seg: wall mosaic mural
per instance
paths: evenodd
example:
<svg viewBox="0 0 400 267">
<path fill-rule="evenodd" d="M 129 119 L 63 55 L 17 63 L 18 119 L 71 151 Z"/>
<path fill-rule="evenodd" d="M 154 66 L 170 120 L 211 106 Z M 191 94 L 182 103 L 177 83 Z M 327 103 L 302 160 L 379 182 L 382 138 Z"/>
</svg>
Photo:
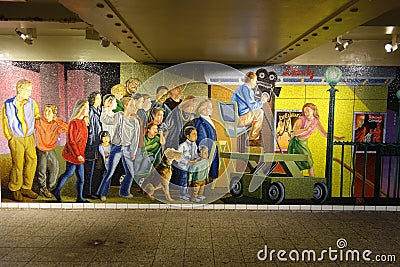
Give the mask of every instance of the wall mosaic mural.
<svg viewBox="0 0 400 267">
<path fill-rule="evenodd" d="M 324 77 L 327 66 L 231 66 L 210 62 L 191 62 L 175 65 L 155 65 L 119 63 L 44 62 L 0 62 L 2 115 L 0 150 L 1 202 L 53 203 L 59 202 L 204 204 L 213 203 L 228 204 L 340 203 L 377 203 L 395 201 L 399 198 L 398 125 L 399 101 L 396 94 L 400 88 L 395 85 L 400 71 L 395 67 L 339 66 L 343 77 L 336 86 L 333 144 L 327 142 L 330 114 L 329 108 L 332 98 L 328 91 L 330 87 Z M 333 152 L 332 165 L 326 164 L 329 144 Z M 332 177 L 327 177 L 326 166 L 331 166 Z"/>
</svg>

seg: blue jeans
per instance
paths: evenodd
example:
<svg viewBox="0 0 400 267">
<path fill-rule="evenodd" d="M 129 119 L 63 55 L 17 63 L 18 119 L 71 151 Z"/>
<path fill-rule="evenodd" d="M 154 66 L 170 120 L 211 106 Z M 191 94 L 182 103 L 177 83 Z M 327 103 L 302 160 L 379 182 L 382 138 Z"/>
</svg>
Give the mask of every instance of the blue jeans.
<svg viewBox="0 0 400 267">
<path fill-rule="evenodd" d="M 91 192 L 93 177 L 93 175 L 95 167 L 95 160 L 86 160 L 84 164 L 85 173 L 84 190 L 84 194 L 87 195 L 92 195 L 92 190 Z"/>
<path fill-rule="evenodd" d="M 134 165 L 135 169 L 135 173 L 138 174 L 149 173 L 152 168 L 152 164 L 154 160 L 154 157 L 152 156 L 146 156 L 146 157 L 141 153 L 137 153 L 135 159 L 135 163 Z"/>
<path fill-rule="evenodd" d="M 66 162 L 66 169 L 64 173 L 60 176 L 56 187 L 55 190 L 60 195 L 61 190 L 67 181 L 72 177 L 75 172 L 76 175 L 76 183 L 77 197 L 77 201 L 84 201 L 83 195 L 84 175 L 84 164 L 75 164 L 68 162 Z"/>
<path fill-rule="evenodd" d="M 180 187 L 180 195 L 183 196 L 187 194 L 188 192 L 188 171 L 183 170 L 177 167 L 174 167 L 174 172 L 176 176 L 175 178 L 177 183 Z"/>
<path fill-rule="evenodd" d="M 103 178 L 97 193 L 100 196 L 106 196 L 110 188 L 111 180 L 117 166 L 122 157 L 122 161 L 125 172 L 125 177 L 122 182 L 119 191 L 120 196 L 130 196 L 130 189 L 132 185 L 134 174 L 134 162 L 132 158 L 130 146 L 117 146 L 112 143 L 108 164 L 108 169 Z"/>
</svg>

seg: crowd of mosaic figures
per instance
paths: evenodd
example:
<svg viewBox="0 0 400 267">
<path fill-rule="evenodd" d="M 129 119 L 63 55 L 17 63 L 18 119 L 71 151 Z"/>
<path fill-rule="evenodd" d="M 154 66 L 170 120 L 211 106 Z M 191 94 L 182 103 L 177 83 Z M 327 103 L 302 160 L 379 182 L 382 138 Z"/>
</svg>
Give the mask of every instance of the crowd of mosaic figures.
<svg viewBox="0 0 400 267">
<path fill-rule="evenodd" d="M 150 95 L 137 93 L 138 80 L 132 77 L 125 85 L 119 84 L 112 87 L 109 94 L 103 96 L 99 91 L 90 93 L 87 99 L 78 100 L 74 107 L 68 124 L 57 117 L 57 107 L 52 104 L 45 104 L 42 118 L 37 105 L 31 96 L 33 85 L 29 80 L 19 80 L 16 86 L 16 96 L 6 100 L 2 108 L 2 128 L 10 149 L 12 161 L 12 167 L 8 187 L 16 201 L 23 201 L 23 196 L 35 199 L 39 195 L 31 189 L 36 174 L 39 193 L 51 199 L 52 195 L 60 202 L 63 185 L 76 173 L 77 202 L 86 203 L 88 198 L 106 201 L 117 165 L 121 162 L 125 173 L 120 181 L 119 196 L 123 198 L 132 198 L 131 189 L 133 182 L 150 190 L 145 192 L 150 199 L 155 188 L 164 190 L 165 200 L 172 201 L 166 186 L 170 182 L 179 188 L 177 199 L 181 201 L 200 202 L 205 200 L 204 190 L 206 185 L 219 177 L 219 163 L 218 150 L 215 144 L 217 140 L 216 128 L 211 116 L 213 112 L 213 102 L 209 99 L 204 99 L 189 95 L 184 96 L 180 85 L 160 86 L 155 90 L 155 100 Z M 240 126 L 249 126 L 248 139 L 249 145 L 262 146 L 262 137 L 261 132 L 264 115 L 263 104 L 269 100 L 268 95 L 262 95 L 260 99 L 256 99 L 254 90 L 257 85 L 257 74 L 249 71 L 244 77 L 244 83 L 234 91 L 230 100 L 236 102 L 238 107 L 238 117 Z M 308 170 L 310 176 L 314 176 L 313 162 L 307 141 L 311 134 L 317 130 L 326 138 L 327 134 L 320 121 L 317 107 L 311 103 L 304 103 L 300 117 L 293 124 L 293 136 L 288 143 L 288 153 L 305 154 L 309 156 L 307 161 L 296 163 L 300 170 Z M 55 151 L 59 135 L 66 132 L 66 143 L 61 154 L 67 164 L 65 172 L 58 177 L 59 165 Z M 146 179 L 157 170 L 166 169 L 171 171 L 159 171 L 160 176 L 165 175 L 164 187 L 159 188 L 160 182 L 150 187 Z M 181 154 L 170 163 L 165 158 L 164 152 L 172 150 Z M 333 136 L 339 142 L 345 138 Z"/>
<path fill-rule="evenodd" d="M 99 91 L 91 92 L 87 98 L 76 101 L 68 123 L 57 117 L 58 107 L 52 104 L 44 104 L 42 117 L 37 104 L 30 96 L 34 85 L 29 80 L 19 80 L 16 86 L 16 96 L 5 101 L 2 110 L 2 121 L 3 135 L 7 138 L 12 157 L 12 167 L 8 187 L 16 201 L 23 201 L 23 197 L 35 199 L 40 194 L 47 198 L 56 198 L 60 203 L 64 185 L 76 173 L 76 202 L 88 204 L 90 198 L 106 201 L 117 165 L 121 162 L 125 173 L 121 176 L 119 187 L 119 197 L 132 199 L 131 188 L 134 182 L 140 183 L 136 178 L 141 177 L 140 184 L 146 183 L 146 176 L 158 165 L 162 163 L 163 152 L 168 148 L 172 148 L 181 154 L 180 160 L 172 163 L 172 181 L 180 190 L 177 198 L 181 201 L 198 202 L 205 200 L 204 191 L 205 185 L 218 177 L 219 153 L 214 153 L 209 161 L 211 149 L 217 139 L 215 126 L 210 116 L 213 110 L 212 100 L 199 98 L 189 95 L 183 97 L 182 87 L 176 85 L 156 87 L 154 100 L 150 95 L 138 93 L 130 86 L 131 78 L 126 85 L 118 84 L 112 87 L 109 94 L 102 95 Z M 66 142 L 62 152 L 62 157 L 65 161 L 66 171 L 59 176 L 59 163 L 55 152 L 59 135 L 66 133 Z"/>
</svg>

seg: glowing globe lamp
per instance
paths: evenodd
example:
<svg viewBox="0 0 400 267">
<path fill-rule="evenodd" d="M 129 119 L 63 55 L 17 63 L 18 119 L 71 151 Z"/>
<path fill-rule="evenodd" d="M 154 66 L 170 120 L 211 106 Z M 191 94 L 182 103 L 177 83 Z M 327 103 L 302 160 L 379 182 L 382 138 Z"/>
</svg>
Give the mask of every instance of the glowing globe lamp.
<svg viewBox="0 0 400 267">
<path fill-rule="evenodd" d="M 327 68 L 324 74 L 324 77 L 328 84 L 332 86 L 334 86 L 339 83 L 342 79 L 342 71 L 337 67 L 331 66 Z"/>
</svg>

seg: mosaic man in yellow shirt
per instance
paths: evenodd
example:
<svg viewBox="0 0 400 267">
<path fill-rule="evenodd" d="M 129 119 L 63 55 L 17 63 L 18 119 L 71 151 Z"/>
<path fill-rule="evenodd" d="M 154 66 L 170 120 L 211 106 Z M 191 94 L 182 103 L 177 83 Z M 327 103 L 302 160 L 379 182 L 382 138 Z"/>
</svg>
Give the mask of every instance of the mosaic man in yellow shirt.
<svg viewBox="0 0 400 267">
<path fill-rule="evenodd" d="M 5 101 L 2 110 L 2 129 L 4 137 L 8 140 L 8 144 L 11 152 L 12 166 L 8 187 L 16 201 L 23 201 L 23 196 L 34 199 L 39 196 L 31 190 L 37 164 L 37 159 L 34 138 L 34 130 L 35 120 L 40 118 L 39 109 L 36 102 L 30 98 L 32 91 L 33 83 L 27 80 L 23 79 L 17 82 L 16 89 L 17 95 Z"/>
</svg>

